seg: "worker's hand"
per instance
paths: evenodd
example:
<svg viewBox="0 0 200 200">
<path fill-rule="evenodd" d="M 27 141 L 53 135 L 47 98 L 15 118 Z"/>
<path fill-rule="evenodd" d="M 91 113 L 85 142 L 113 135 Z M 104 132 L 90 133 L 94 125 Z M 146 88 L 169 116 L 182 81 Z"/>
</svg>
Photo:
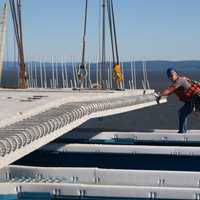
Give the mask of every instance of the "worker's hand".
<svg viewBox="0 0 200 200">
<path fill-rule="evenodd" d="M 160 99 L 161 99 L 160 93 L 156 93 L 155 91 L 154 96 L 156 97 L 156 101 L 158 105 L 160 103 Z"/>
</svg>

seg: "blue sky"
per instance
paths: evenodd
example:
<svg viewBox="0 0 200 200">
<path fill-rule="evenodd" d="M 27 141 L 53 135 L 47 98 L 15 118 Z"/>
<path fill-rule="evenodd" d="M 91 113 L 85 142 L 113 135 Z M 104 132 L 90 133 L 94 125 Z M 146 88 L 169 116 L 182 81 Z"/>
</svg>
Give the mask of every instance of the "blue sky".
<svg viewBox="0 0 200 200">
<path fill-rule="evenodd" d="M 151 60 L 159 59 L 160 60 L 189 60 L 194 59 L 199 60 L 200 56 L 200 11 L 199 13 L 200 4 L 200 0 L 114 0 L 116 14 L 119 49 L 121 60 L 129 60 L 133 57 L 138 60 L 146 59 Z M 52 56 L 59 60 L 64 57 L 70 60 L 72 56 L 75 60 L 80 60 L 81 46 L 83 27 L 83 15 L 85 0 L 22 0 L 23 27 L 24 35 L 25 53 L 28 58 L 30 55 L 35 59 L 43 58 L 41 59 L 48 59 Z M 93 61 L 96 60 L 98 52 L 98 36 L 99 32 L 98 28 L 99 18 L 99 0 L 89 0 L 89 12 L 87 38 L 87 58 Z M 13 38 L 11 26 L 10 25 L 7 43 L 7 58 L 11 59 L 13 50 Z M 110 58 L 110 48 L 108 41 L 107 53 L 107 57 Z M 2 6 L 3 0 L 0 0 Z"/>
</svg>

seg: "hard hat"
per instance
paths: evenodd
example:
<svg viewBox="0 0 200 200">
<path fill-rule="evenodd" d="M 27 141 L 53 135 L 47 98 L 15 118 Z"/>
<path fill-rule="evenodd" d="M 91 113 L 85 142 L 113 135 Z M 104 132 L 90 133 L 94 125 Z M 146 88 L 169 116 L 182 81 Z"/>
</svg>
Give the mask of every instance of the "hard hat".
<svg viewBox="0 0 200 200">
<path fill-rule="evenodd" d="M 177 73 L 175 69 L 171 68 L 168 68 L 166 72 L 167 74 L 168 79 L 173 73 Z"/>
</svg>

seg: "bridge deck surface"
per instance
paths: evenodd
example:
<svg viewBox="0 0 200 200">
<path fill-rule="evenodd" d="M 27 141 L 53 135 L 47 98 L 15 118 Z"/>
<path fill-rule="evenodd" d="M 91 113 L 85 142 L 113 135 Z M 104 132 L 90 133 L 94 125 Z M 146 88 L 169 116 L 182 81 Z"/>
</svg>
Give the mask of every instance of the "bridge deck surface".
<svg viewBox="0 0 200 200">
<path fill-rule="evenodd" d="M 19 90 L 7 89 L 0 89 L 0 111 L 1 109 L 0 118 L 0 127 L 16 122 L 31 116 L 47 110 L 53 107 L 58 106 L 65 103 L 74 102 L 87 101 L 98 100 L 102 100 L 106 98 L 113 98 L 121 96 L 127 96 L 132 95 L 134 96 L 143 94 L 143 90 L 139 90 L 117 91 L 113 91 L 109 90 L 105 91 L 98 90 L 94 91 L 93 90 L 89 91 L 73 91 L 69 89 L 62 89 L 58 90 L 54 89 L 48 90 L 50 89 L 29 89 L 25 90 L 17 89 Z M 148 90 L 147 93 L 148 94 L 153 92 L 153 90 Z"/>
<path fill-rule="evenodd" d="M 2 111 L 0 115 L 0 163 L 0 167 L 5 166 L 50 142 L 58 138 L 69 131 L 79 126 L 83 123 L 92 118 L 101 117 L 122 113 L 149 106 L 156 105 L 157 103 L 152 90 L 146 92 L 146 94 L 143 94 L 143 90 L 130 91 L 80 91 L 58 90 L 0 90 L 0 108 Z M 161 102 L 167 102 L 164 98 Z"/>
</svg>

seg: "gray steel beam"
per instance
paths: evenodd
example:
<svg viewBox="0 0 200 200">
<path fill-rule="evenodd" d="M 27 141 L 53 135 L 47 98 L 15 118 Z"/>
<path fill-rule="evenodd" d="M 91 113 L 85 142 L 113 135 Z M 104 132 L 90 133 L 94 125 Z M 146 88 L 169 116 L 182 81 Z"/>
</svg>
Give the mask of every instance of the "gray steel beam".
<svg viewBox="0 0 200 200">
<path fill-rule="evenodd" d="M 111 154 L 109 153 L 116 154 L 130 154 L 137 155 L 135 154 L 164 155 L 174 155 L 181 156 L 179 155 L 190 156 L 200 156 L 200 147 L 194 147 L 174 146 L 158 146 L 138 145 L 117 145 L 97 144 L 70 144 L 54 143 L 56 144 L 51 144 L 44 147 L 40 150 L 47 151 L 51 151 L 81 153 L 98 153 Z"/>
<path fill-rule="evenodd" d="M 141 170 L 122 170 L 110 169 L 88 168 L 51 168 L 37 167 L 15 166 L 9 166 L 0 170 L 0 194 L 16 194 L 22 192 L 29 192 L 33 193 L 36 192 L 50 193 L 51 195 L 62 196 L 101 197 L 134 198 L 157 199 L 199 199 L 200 191 L 200 172 L 165 171 Z"/>
</svg>

